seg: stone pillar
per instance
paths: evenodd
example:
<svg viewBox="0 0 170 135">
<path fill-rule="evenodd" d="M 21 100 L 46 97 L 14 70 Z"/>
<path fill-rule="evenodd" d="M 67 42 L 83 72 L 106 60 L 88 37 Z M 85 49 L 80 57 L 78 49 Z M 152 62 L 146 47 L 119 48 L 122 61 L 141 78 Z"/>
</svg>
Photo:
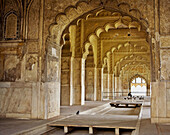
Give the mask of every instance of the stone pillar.
<svg viewBox="0 0 170 135">
<path fill-rule="evenodd" d="M 94 87 L 95 75 L 95 71 L 94 67 L 87 67 L 85 70 L 85 75 L 86 73 L 85 78 L 85 100 L 92 101 L 94 101 Z"/>
<path fill-rule="evenodd" d="M 70 84 L 70 67 L 71 57 L 62 57 L 61 60 L 61 97 L 60 95 L 61 99 L 61 105 L 63 106 L 67 106 L 72 105 L 71 98 L 71 93 L 70 89 L 71 91 Z"/>
<path fill-rule="evenodd" d="M 71 92 L 72 98 L 72 104 L 75 105 L 84 105 L 85 97 L 85 89 L 84 85 L 85 77 L 84 71 L 85 73 L 85 63 L 84 59 L 80 58 L 76 58 L 72 57 L 71 60 L 71 88 L 72 94 Z"/>
<path fill-rule="evenodd" d="M 97 101 L 101 101 L 102 100 L 103 86 L 103 69 L 99 67 L 100 68 L 96 68 L 96 99 Z"/>
<path fill-rule="evenodd" d="M 122 80 L 120 75 L 119 78 L 119 96 L 122 96 L 123 95 L 122 86 Z"/>
<path fill-rule="evenodd" d="M 53 44 L 53 42 L 49 39 L 47 43 L 48 49 L 46 59 L 45 71 L 46 71 L 44 75 L 46 77 L 43 83 L 41 83 L 40 97 L 41 111 L 38 113 L 42 113 L 41 114 L 40 118 L 48 119 L 49 118 L 54 117 L 60 114 L 60 98 L 61 78 L 60 73 L 61 75 L 61 50 L 60 45 Z"/>
<path fill-rule="evenodd" d="M 94 101 L 96 101 L 97 97 L 97 68 L 95 66 L 94 71 Z"/>
<path fill-rule="evenodd" d="M 109 74 L 109 80 L 108 78 L 109 82 L 108 80 L 109 84 L 109 99 L 113 99 L 114 97 L 114 74 L 110 73 Z"/>
<path fill-rule="evenodd" d="M 160 15 L 159 10 L 160 10 L 159 7 L 159 0 L 155 0 L 155 8 L 154 6 L 155 12 L 155 17 L 154 15 L 155 19 L 155 74 L 156 80 L 159 80 L 160 78 L 159 71 L 160 73 L 160 31 L 159 33 L 160 29 L 160 20 L 159 15 L 160 17 L 159 13 Z"/>
<path fill-rule="evenodd" d="M 119 96 L 120 95 L 119 90 L 119 77 L 114 77 L 115 81 L 115 96 Z"/>
<path fill-rule="evenodd" d="M 109 82 L 109 77 L 107 72 L 104 72 L 103 75 L 103 99 L 109 99 L 109 88 L 108 90 Z"/>
<path fill-rule="evenodd" d="M 168 102 L 166 101 L 170 99 L 167 99 L 167 98 L 169 91 L 169 89 L 167 92 L 167 87 L 168 83 L 164 82 L 158 82 L 160 81 L 156 82 L 151 82 L 151 88 L 153 92 L 152 91 L 151 98 L 151 122 L 154 123 L 159 123 L 170 122 L 169 113 L 169 100 Z"/>
</svg>

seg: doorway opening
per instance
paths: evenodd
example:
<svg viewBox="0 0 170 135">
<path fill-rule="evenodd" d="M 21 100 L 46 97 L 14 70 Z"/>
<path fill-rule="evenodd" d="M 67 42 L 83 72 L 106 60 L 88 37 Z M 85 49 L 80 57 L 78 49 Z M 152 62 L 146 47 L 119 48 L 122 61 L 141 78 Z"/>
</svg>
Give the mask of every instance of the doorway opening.
<svg viewBox="0 0 170 135">
<path fill-rule="evenodd" d="M 131 90 L 132 96 L 147 96 L 147 84 L 145 79 L 140 77 L 134 77 L 136 78 L 132 79 L 130 86 L 131 84 Z"/>
</svg>

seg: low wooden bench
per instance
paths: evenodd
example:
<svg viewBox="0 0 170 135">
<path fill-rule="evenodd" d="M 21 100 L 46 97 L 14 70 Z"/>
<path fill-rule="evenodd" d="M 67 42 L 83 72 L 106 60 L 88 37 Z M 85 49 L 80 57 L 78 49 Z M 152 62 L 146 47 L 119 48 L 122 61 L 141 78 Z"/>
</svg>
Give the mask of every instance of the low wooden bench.
<svg viewBox="0 0 170 135">
<path fill-rule="evenodd" d="M 99 126 L 85 125 L 71 125 L 73 124 L 68 125 L 56 124 L 49 124 L 49 126 L 54 127 L 64 127 L 64 132 L 65 134 L 69 132 L 69 127 L 88 127 L 89 129 L 89 134 L 93 134 L 94 132 L 93 133 L 93 128 L 111 128 L 115 129 L 115 135 L 120 135 L 119 130 L 122 129 L 130 129 L 134 130 L 137 128 L 135 127 L 123 127 L 109 126 Z"/>
<path fill-rule="evenodd" d="M 118 135 L 119 135 L 120 128 L 121 129 L 127 129 L 136 130 L 136 128 L 137 120 L 138 116 L 127 116 L 129 115 L 124 116 L 122 115 L 118 117 L 119 116 L 110 115 L 106 116 L 100 115 L 77 115 L 79 116 L 75 116 L 61 120 L 55 122 L 48 125 L 48 126 L 57 127 L 64 127 L 64 133 L 68 133 L 69 132 L 69 128 L 78 127 L 83 127 L 88 128 L 89 132 L 89 134 L 93 134 L 94 132 L 94 127 L 95 129 L 102 128 L 106 128 L 115 129 L 115 134 Z"/>
<path fill-rule="evenodd" d="M 129 107 L 129 105 L 131 106 L 138 107 L 139 107 L 143 104 L 140 102 L 120 102 L 122 101 L 118 102 L 114 101 L 116 102 L 112 102 L 109 104 L 113 107 L 118 107 L 122 106 Z"/>
</svg>

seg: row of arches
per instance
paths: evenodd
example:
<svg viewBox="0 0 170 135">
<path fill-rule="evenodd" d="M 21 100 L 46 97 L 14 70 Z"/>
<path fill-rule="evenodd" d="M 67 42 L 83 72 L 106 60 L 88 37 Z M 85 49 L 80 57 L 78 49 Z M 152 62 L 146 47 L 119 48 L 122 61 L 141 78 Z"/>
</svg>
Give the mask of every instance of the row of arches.
<svg viewBox="0 0 170 135">
<path fill-rule="evenodd" d="M 129 16 L 116 12 L 107 11 L 106 9 L 101 9 L 103 10 L 98 10 L 93 13 L 87 15 L 86 19 L 79 19 L 76 24 L 71 24 L 68 28 L 68 33 L 63 34 L 63 44 L 61 62 L 61 105 L 71 105 L 79 103 L 83 104 L 85 100 L 89 100 L 96 101 L 94 100 L 112 99 L 116 96 L 126 96 L 131 90 L 131 85 L 130 79 L 140 73 L 147 81 L 149 85 L 150 81 L 150 49 L 149 45 L 147 41 L 147 35 L 146 28 L 138 22 L 134 21 L 135 19 Z"/>
<path fill-rule="evenodd" d="M 65 101 L 67 105 L 84 104 L 84 100 L 102 100 L 104 91 L 109 92 L 106 98 L 115 96 L 126 96 L 131 89 L 131 87 L 129 79 L 139 74 L 146 80 L 148 89 L 151 81 L 155 81 L 158 77 L 159 61 L 159 51 L 157 51 L 157 44 L 159 37 L 159 33 L 155 33 L 155 30 L 158 30 L 156 26 L 158 21 L 155 22 L 154 17 L 156 10 L 156 8 L 154 13 L 154 2 L 148 1 L 137 2 L 135 1 L 128 1 L 129 5 L 126 0 L 89 0 L 73 1 L 74 5 L 65 4 L 66 8 L 62 11 L 56 8 L 59 3 L 48 1 L 49 2 L 34 0 L 30 0 L 27 4 L 20 0 L 17 0 L 19 9 L 21 7 L 21 15 L 13 13 L 7 19 L 16 20 L 16 16 L 20 18 L 22 23 L 21 29 L 23 37 L 23 44 L 17 43 L 21 41 L 15 41 L 17 48 L 21 44 L 22 48 L 13 53 L 23 53 L 23 59 L 21 63 L 22 74 L 21 75 L 21 82 L 24 81 L 24 83 L 30 82 L 30 85 L 37 83 L 37 87 L 35 88 L 30 87 L 30 94 L 37 103 L 35 108 L 30 106 L 31 114 L 29 117 L 50 118 L 59 114 L 60 103 L 59 101 L 61 98 L 61 103 Z M 39 117 L 37 112 L 38 112 L 43 113 Z M 28 14 L 29 10 L 31 6 L 31 13 Z M 35 115 L 32 115 L 32 112 L 35 111 Z M 34 58 L 32 63 L 30 58 Z M 37 111 L 34 109 L 36 108 L 40 109 Z M 3 59 L 1 63 L 5 63 Z M 12 0 L 6 0 L 12 2 Z M 17 7 L 16 5 L 12 7 Z M 32 68 L 27 68 L 28 66 Z M 26 87 L 27 85 L 22 86 Z"/>
<path fill-rule="evenodd" d="M 102 95 L 101 99 L 103 100 L 110 99 L 114 99 L 114 97 L 119 96 L 127 96 L 130 91 L 134 96 L 150 96 L 150 91 L 149 84 L 146 79 L 142 76 L 138 74 L 136 74 L 128 80 L 127 81 L 126 83 L 128 83 L 129 87 L 127 91 L 123 91 L 122 87 L 120 86 L 119 90 L 116 90 L 115 84 L 116 85 L 122 85 L 120 84 L 124 82 L 120 79 L 115 78 L 114 73 L 113 75 L 112 73 L 110 78 L 110 74 L 108 74 L 107 61 L 103 67 L 102 74 L 102 80 L 101 78 L 102 84 Z M 71 78 L 74 79 L 74 77 L 71 77 L 71 59 L 70 47 L 68 43 L 67 45 L 63 46 L 62 51 L 62 56 L 61 79 L 61 105 L 72 105 L 72 97 L 67 98 L 69 97 L 67 96 L 72 96 L 71 91 L 71 82 L 72 82 Z M 86 58 L 84 66 L 85 70 L 81 72 L 85 72 L 84 75 L 85 78 L 84 83 L 84 95 L 85 101 L 95 101 L 96 99 L 96 92 L 97 92 L 95 87 L 96 83 L 95 72 L 95 68 L 93 50 L 92 46 L 90 46 L 88 51 L 89 53 Z M 67 80 L 69 82 L 64 82 Z M 75 78 L 78 79 L 82 79 L 80 78 Z M 132 63 L 128 64 L 131 65 L 131 64 Z M 65 79 L 68 78 L 70 79 Z"/>
</svg>

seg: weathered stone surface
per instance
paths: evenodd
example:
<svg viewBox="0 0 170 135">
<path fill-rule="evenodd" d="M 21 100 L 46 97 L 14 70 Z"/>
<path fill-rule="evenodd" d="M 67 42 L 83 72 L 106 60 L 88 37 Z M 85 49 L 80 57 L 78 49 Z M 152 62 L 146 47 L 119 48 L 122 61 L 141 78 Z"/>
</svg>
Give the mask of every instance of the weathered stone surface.
<svg viewBox="0 0 170 135">
<path fill-rule="evenodd" d="M 0 80 L 3 80 L 3 76 L 4 72 L 3 74 L 4 68 L 3 64 L 4 58 L 4 56 L 2 55 L 0 55 L 0 72 L 1 70 L 0 75 Z"/>
<path fill-rule="evenodd" d="M 38 42 L 33 42 L 35 41 L 31 42 L 31 41 L 27 43 L 27 47 L 28 53 L 37 53 L 39 49 L 38 48 Z"/>
<path fill-rule="evenodd" d="M 167 108 L 169 108 L 166 103 L 167 103 L 167 99 L 166 97 L 167 93 L 166 86 L 166 82 L 152 82 L 151 85 L 151 90 L 155 92 L 152 92 L 151 101 L 152 99 L 151 104 L 152 102 L 151 107 L 152 105 L 151 112 L 151 120 L 153 120 L 153 122 L 161 122 L 165 121 L 163 119 L 167 117 L 168 114 L 169 116 L 169 111 L 167 111 Z M 156 117 L 157 121 L 154 121 Z M 159 94 L 159 99 L 158 97 Z"/>
<path fill-rule="evenodd" d="M 160 41 L 160 42 L 161 45 L 159 46 L 164 47 L 170 47 L 170 36 L 161 36 Z"/>
<path fill-rule="evenodd" d="M 0 91 L 1 95 L 0 93 L 0 97 L 1 101 L 0 99 L 1 107 L 0 105 L 1 109 L 0 107 L 1 112 L 0 115 L 3 115 L 1 116 L 5 117 L 6 113 L 13 113 L 30 114 L 31 112 L 31 89 L 29 88 L 1 88 Z"/>
<path fill-rule="evenodd" d="M 37 80 L 37 68 L 38 64 L 37 55 L 27 55 L 26 64 L 26 74 L 25 72 L 26 75 L 25 80 L 28 81 L 32 81 L 36 82 Z"/>
<path fill-rule="evenodd" d="M 28 15 L 29 13 L 28 20 L 28 39 L 38 39 L 39 29 L 39 23 L 40 19 L 39 21 L 40 13 L 39 15 L 40 9 L 40 5 L 39 7 L 40 3 L 40 0 L 33 0 L 33 2 L 32 2 L 30 7 L 29 10 Z"/>
<path fill-rule="evenodd" d="M 60 70 L 59 63 L 54 60 L 49 60 L 47 64 L 47 75 L 48 81 L 57 81 L 58 83 L 59 79 L 59 74 Z"/>
<path fill-rule="evenodd" d="M 10 55 L 5 58 L 4 71 L 4 79 L 2 80 L 7 81 L 15 81 L 20 79 L 21 75 L 21 64 L 18 58 L 16 57 L 18 56 L 14 56 Z"/>
<path fill-rule="evenodd" d="M 165 1 L 160 1 L 160 29 L 161 35 L 169 35 L 170 33 L 169 26 L 170 28 L 170 22 L 169 24 L 170 20 L 170 13 L 169 12 L 170 8 L 170 4 L 169 0 L 163 0 Z"/>
<path fill-rule="evenodd" d="M 161 55 L 161 79 L 164 80 L 170 80 L 170 75 L 169 77 L 170 72 L 170 68 L 169 70 L 170 64 L 170 50 L 168 49 L 163 49 L 160 51 Z"/>
</svg>

